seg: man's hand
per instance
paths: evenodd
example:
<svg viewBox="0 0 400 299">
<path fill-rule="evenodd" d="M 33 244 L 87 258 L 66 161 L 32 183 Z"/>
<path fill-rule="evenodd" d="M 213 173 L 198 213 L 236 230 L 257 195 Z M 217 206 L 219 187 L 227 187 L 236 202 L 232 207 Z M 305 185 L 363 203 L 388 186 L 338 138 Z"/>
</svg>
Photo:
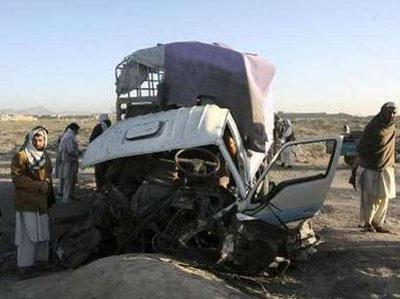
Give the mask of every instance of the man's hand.
<svg viewBox="0 0 400 299">
<path fill-rule="evenodd" d="M 352 170 L 351 177 L 350 177 L 348 182 L 352 185 L 355 191 L 357 191 L 357 187 L 356 180 L 357 170 L 358 166 L 356 166 L 352 168 Z"/>
<path fill-rule="evenodd" d="M 354 190 L 358 191 L 357 190 L 356 181 L 356 176 L 352 173 L 351 177 L 350 177 L 348 182 L 353 186 Z"/>
<path fill-rule="evenodd" d="M 349 182 L 353 187 L 356 192 L 357 190 L 357 186 L 356 182 L 357 172 L 358 167 L 361 165 L 361 160 L 359 156 L 356 156 L 355 162 L 354 162 L 350 179 L 349 178 Z"/>
<path fill-rule="evenodd" d="M 46 194 L 47 193 L 49 189 L 49 184 L 50 186 L 49 182 L 45 181 L 41 181 L 43 182 L 40 182 L 39 189 L 39 193 L 44 194 Z"/>
</svg>

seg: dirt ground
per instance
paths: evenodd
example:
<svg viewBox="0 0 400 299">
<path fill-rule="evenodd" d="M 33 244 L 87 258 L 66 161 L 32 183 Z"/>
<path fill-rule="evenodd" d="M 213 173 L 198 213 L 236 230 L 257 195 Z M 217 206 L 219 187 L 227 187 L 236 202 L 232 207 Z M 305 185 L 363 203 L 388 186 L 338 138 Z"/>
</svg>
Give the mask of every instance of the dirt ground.
<svg viewBox="0 0 400 299">
<path fill-rule="evenodd" d="M 366 233 L 357 228 L 358 220 L 359 196 L 347 182 L 351 171 L 341 160 L 338 166 L 337 172 L 321 213 L 313 219 L 314 228 L 322 237 L 325 242 L 310 261 L 290 267 L 284 276 L 265 279 L 265 291 L 260 291 L 259 296 L 286 298 L 400 298 L 400 209 L 399 194 L 390 202 L 387 220 L 387 226 L 393 234 Z M 0 156 L 0 204 L 3 214 L 0 220 L 0 230 L 2 234 L 0 238 L 0 298 L 50 298 L 58 292 L 49 287 L 49 282 L 59 288 L 60 293 L 68 288 L 84 288 L 90 285 L 90 289 L 97 289 L 91 293 L 75 292 L 73 298 L 124 298 L 123 293 L 99 293 L 102 285 L 110 284 L 115 291 L 131 284 L 130 279 L 138 286 L 143 282 L 142 287 L 147 288 L 152 297 L 176 297 L 199 298 L 203 297 L 220 298 L 237 298 L 246 297 L 245 293 L 238 292 L 216 278 L 217 283 L 211 282 L 209 273 L 196 273 L 196 281 L 185 279 L 185 286 L 195 283 L 198 293 L 184 293 L 180 296 L 173 296 L 170 292 L 179 293 L 177 288 L 167 288 L 171 284 L 166 275 L 154 276 L 152 281 L 157 281 L 157 289 L 168 289 L 169 293 L 154 293 L 154 286 L 144 285 L 149 273 L 143 270 L 151 266 L 147 265 L 135 270 L 135 275 L 125 276 L 118 282 L 115 278 L 122 273 L 117 271 L 113 277 L 104 270 L 98 289 L 92 281 L 98 279 L 89 274 L 98 271 L 100 266 L 105 267 L 116 262 L 106 259 L 94 262 L 79 269 L 47 274 L 30 280 L 19 281 L 15 273 L 15 267 L 10 266 L 10 260 L 15 260 L 13 241 L 14 214 L 13 205 L 13 189 L 9 175 L 10 154 L 5 153 Z M 81 175 L 80 187 L 91 188 L 93 179 L 91 170 Z M 202 293 L 202 289 L 216 288 L 220 291 Z M 170 269 L 160 265 L 159 269 L 163 268 L 164 273 L 172 273 Z M 133 299 L 137 295 L 146 297 L 146 293 L 131 293 Z M 399 181 L 400 168 L 396 167 L 396 180 Z M 151 268 L 157 271 L 153 260 Z M 193 277 L 194 274 L 189 271 L 186 275 Z M 179 268 L 179 276 L 184 270 Z M 197 282 L 200 276 L 203 282 Z M 130 288 L 131 292 L 135 292 L 134 288 Z M 400 186 L 396 186 L 400 193 Z"/>
<path fill-rule="evenodd" d="M 315 229 L 325 241 L 310 261 L 300 265 L 293 265 L 283 277 L 271 278 L 267 280 L 266 288 L 270 296 L 288 298 L 400 298 L 400 205 L 398 197 L 390 202 L 387 225 L 394 234 L 363 233 L 357 227 L 358 221 L 358 194 L 351 189 L 347 182 L 350 170 L 341 162 L 322 211 L 313 221 Z M 0 255 L 5 259 L 15 259 L 12 253 L 14 249 L 12 244 L 13 228 L 13 200 L 12 185 L 9 178 L 0 178 L 1 207 L 4 215 L 0 220 L 2 235 L 0 246 Z M 44 284 L 38 282 L 39 277 L 32 280 L 32 285 L 27 281 L 21 284 L 12 269 L 3 269 L 0 281 L 0 289 L 11 291 L 15 288 L 28 288 L 31 295 L 36 294 L 34 288 Z M 66 271 L 62 279 L 66 280 L 74 275 L 74 271 Z M 1 160 L 1 167 L 8 165 L 9 161 Z M 400 169 L 396 169 L 396 177 L 400 175 Z M 49 277 L 43 277 L 47 281 Z M 61 275 L 57 273 L 52 275 Z"/>
</svg>

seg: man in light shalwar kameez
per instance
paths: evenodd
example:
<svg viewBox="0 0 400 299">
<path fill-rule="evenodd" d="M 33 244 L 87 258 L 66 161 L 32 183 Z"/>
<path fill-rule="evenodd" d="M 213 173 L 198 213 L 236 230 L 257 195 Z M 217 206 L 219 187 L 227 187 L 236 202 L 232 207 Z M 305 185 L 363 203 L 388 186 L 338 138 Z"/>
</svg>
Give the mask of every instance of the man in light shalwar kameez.
<svg viewBox="0 0 400 299">
<path fill-rule="evenodd" d="M 395 162 L 395 117 L 397 110 L 395 103 L 391 102 L 387 102 L 381 108 L 380 113 L 375 116 L 367 125 L 357 147 L 357 160 L 353 170 L 353 175 L 350 182 L 361 190 L 360 215 L 360 224 L 365 231 L 373 232 L 388 233 L 389 231 L 383 227 L 387 213 L 389 199 L 396 197 L 395 186 L 395 174 L 394 170 Z"/>
<path fill-rule="evenodd" d="M 48 256 L 49 225 L 48 214 L 48 199 L 51 192 L 51 174 L 52 170 L 51 161 L 45 150 L 47 143 L 47 130 L 42 127 L 35 127 L 29 134 L 27 141 L 24 146 L 19 152 L 14 155 L 11 166 L 11 170 L 12 180 L 15 186 L 15 203 L 16 217 L 15 244 L 17 247 L 17 264 L 21 273 L 25 273 L 29 270 L 33 269 L 35 262 L 48 262 Z"/>
<path fill-rule="evenodd" d="M 284 143 L 294 141 L 295 139 L 294 131 L 290 120 L 286 118 L 283 121 L 282 143 L 282 147 Z M 291 146 L 284 149 L 281 153 L 281 157 L 280 157 L 282 164 L 283 167 L 290 168 L 293 166 L 294 162 L 294 155 L 295 155 L 293 146 Z"/>
<path fill-rule="evenodd" d="M 60 179 L 60 181 L 63 180 L 63 184 L 62 201 L 66 203 L 72 199 L 74 193 L 74 189 L 78 179 L 79 157 L 81 153 L 76 137 L 79 131 L 80 127 L 75 123 L 71 123 L 68 128 L 63 135 L 59 144 L 57 152 L 58 159 L 57 160 L 57 175 Z"/>
<path fill-rule="evenodd" d="M 60 167 L 61 163 L 61 154 L 58 150 L 62 139 L 64 134 L 68 130 L 70 125 L 68 125 L 65 129 L 63 133 L 57 138 L 57 152 L 55 164 L 55 177 L 59 179 L 59 181 L 57 197 L 62 200 L 63 196 L 64 180 L 64 179 L 61 175 Z"/>
</svg>

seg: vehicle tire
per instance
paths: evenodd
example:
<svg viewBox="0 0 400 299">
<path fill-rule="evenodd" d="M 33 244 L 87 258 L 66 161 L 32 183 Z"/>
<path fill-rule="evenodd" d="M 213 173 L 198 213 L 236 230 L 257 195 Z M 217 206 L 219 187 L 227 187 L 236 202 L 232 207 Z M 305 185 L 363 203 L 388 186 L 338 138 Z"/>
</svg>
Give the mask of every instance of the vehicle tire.
<svg viewBox="0 0 400 299">
<path fill-rule="evenodd" d="M 344 160 L 347 165 L 352 166 L 353 166 L 356 157 L 354 156 L 350 156 L 346 155 L 345 157 L 344 155 Z"/>
</svg>

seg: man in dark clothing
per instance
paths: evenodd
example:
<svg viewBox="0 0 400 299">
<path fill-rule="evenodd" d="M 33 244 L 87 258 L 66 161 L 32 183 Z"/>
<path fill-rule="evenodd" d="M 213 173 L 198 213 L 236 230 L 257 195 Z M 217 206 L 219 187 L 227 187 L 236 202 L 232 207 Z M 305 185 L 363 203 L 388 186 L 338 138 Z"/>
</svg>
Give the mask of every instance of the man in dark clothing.
<svg viewBox="0 0 400 299">
<path fill-rule="evenodd" d="M 397 110 L 395 103 L 391 102 L 387 102 L 382 107 L 380 113 L 375 116 L 367 125 L 359 142 L 357 148 L 357 158 L 350 181 L 356 189 L 359 188 L 361 192 L 360 217 L 360 224 L 366 231 L 373 232 L 388 233 L 389 231 L 383 227 L 386 217 L 389 199 L 396 197 L 395 186 L 395 173 L 394 169 L 395 163 L 395 137 L 396 133 L 395 126 L 395 117 Z"/>
<path fill-rule="evenodd" d="M 93 129 L 91 134 L 89 138 L 89 143 L 99 136 L 106 130 L 111 126 L 111 122 L 107 114 L 100 114 L 99 117 L 99 122 Z"/>
<path fill-rule="evenodd" d="M 99 117 L 99 122 L 93 129 L 89 139 L 89 144 L 99 136 L 111 126 L 111 122 L 109 119 L 107 114 L 101 114 Z M 107 167 L 107 163 L 100 163 L 96 165 L 95 166 L 95 174 L 96 188 L 96 192 L 103 192 L 105 189 L 105 175 Z"/>
</svg>

